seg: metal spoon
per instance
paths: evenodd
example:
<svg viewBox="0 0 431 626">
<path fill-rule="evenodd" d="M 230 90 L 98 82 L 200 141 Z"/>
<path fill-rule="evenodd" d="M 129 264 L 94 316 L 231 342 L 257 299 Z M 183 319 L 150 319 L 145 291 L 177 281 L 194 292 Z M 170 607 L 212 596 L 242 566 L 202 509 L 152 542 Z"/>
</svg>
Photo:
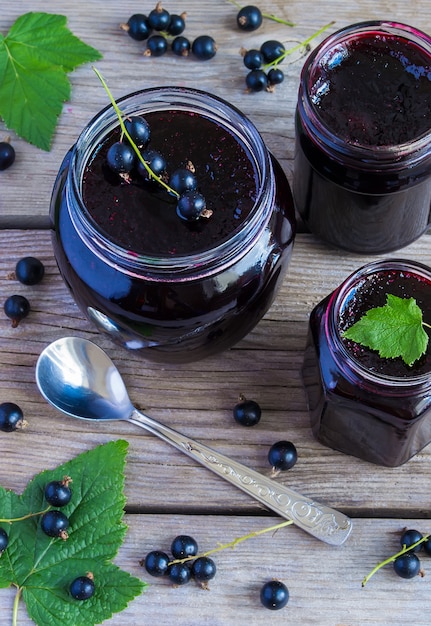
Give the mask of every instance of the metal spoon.
<svg viewBox="0 0 431 626">
<path fill-rule="evenodd" d="M 300 528 L 319 539 L 331 545 L 342 545 L 352 530 L 352 521 L 343 514 L 303 496 L 267 477 L 191 439 L 139 412 L 131 403 L 124 383 L 118 370 L 104 351 L 90 341 L 75 337 L 65 337 L 53 342 L 42 351 L 36 364 L 36 381 L 41 393 L 48 402 L 61 411 L 73 417 L 90 420 L 126 420 L 149 431 L 172 445 L 245 492 L 281 516 L 292 521 Z"/>
</svg>

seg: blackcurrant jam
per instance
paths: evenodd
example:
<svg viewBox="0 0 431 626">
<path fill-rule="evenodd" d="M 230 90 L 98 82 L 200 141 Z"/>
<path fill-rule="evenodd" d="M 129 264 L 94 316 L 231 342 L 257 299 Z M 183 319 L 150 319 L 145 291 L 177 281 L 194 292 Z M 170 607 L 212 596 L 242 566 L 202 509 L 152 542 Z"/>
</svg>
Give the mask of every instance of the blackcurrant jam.
<svg viewBox="0 0 431 626">
<path fill-rule="evenodd" d="M 409 367 L 400 357 L 391 359 L 381 358 L 378 353 L 346 339 L 342 333 L 371 308 L 385 306 L 387 293 L 403 298 L 414 298 L 421 309 L 424 323 L 431 323 L 431 269 L 419 263 L 400 259 L 389 259 L 368 264 L 347 278 L 338 288 L 315 307 L 310 316 L 308 340 L 303 365 L 303 376 L 314 435 L 323 444 L 340 451 L 380 465 L 397 466 L 407 461 L 431 441 L 431 341 L 423 355 Z"/>
<path fill-rule="evenodd" d="M 175 198 L 154 180 L 148 182 L 132 173 L 127 181 L 107 169 L 106 155 L 110 145 L 120 138 L 118 117 L 112 107 L 107 107 L 88 124 L 63 162 L 52 195 L 53 246 L 59 269 L 78 306 L 93 323 L 118 343 L 153 360 L 177 363 L 196 360 L 229 348 L 246 335 L 268 310 L 284 277 L 293 245 L 295 226 L 293 201 L 287 180 L 279 164 L 267 150 L 257 130 L 243 114 L 223 100 L 201 91 L 175 87 L 145 89 L 118 101 L 123 116 L 144 115 L 151 128 L 150 146 L 164 155 L 167 173 L 191 163 L 211 216 L 188 222 L 177 215 Z"/>
<path fill-rule="evenodd" d="M 406 245 L 421 235 L 429 226 L 431 198 L 431 38 L 417 29 L 398 23 L 376 21 L 356 24 L 340 30 L 329 37 L 310 55 L 302 71 L 296 115 L 296 144 L 294 166 L 293 193 L 298 212 L 311 231 L 326 242 L 351 251 L 362 253 L 391 251 Z"/>
</svg>

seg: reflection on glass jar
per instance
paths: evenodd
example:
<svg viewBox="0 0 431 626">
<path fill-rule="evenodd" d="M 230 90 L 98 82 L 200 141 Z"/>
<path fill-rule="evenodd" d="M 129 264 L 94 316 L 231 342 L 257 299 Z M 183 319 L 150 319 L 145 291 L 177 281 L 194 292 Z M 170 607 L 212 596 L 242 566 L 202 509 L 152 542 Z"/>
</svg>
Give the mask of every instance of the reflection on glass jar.
<svg viewBox="0 0 431 626">
<path fill-rule="evenodd" d="M 280 166 L 267 150 L 257 130 L 241 112 L 217 97 L 196 90 L 174 87 L 144 90 L 127 96 L 118 102 L 123 115 L 143 115 L 151 125 L 150 147 L 164 153 L 169 172 L 192 161 L 199 187 L 212 213 L 210 217 L 188 222 L 179 218 L 171 195 L 153 181 L 138 180 L 126 181 L 106 169 L 106 154 L 111 144 L 120 138 L 118 119 L 112 107 L 107 107 L 90 122 L 67 155 L 58 174 L 52 197 L 53 245 L 59 269 L 78 306 L 95 325 L 125 347 L 138 350 L 145 358 L 170 362 L 186 362 L 205 357 L 231 347 L 253 328 L 269 308 L 285 275 L 294 240 L 295 222 L 292 198 L 287 180 Z"/>
<path fill-rule="evenodd" d="M 431 347 L 429 343 L 425 354 L 409 366 L 400 358 L 383 359 L 374 351 L 343 338 L 343 332 L 360 318 L 369 309 L 385 305 L 388 293 L 403 298 L 414 298 L 422 311 L 425 323 L 431 323 L 431 269 L 419 263 L 406 260 L 391 259 L 368 264 L 354 273 L 314 308 L 310 316 L 309 332 L 303 367 L 303 376 L 311 418 L 312 429 L 315 436 L 324 445 L 374 463 L 389 466 L 397 466 L 407 461 L 431 441 Z"/>
</svg>

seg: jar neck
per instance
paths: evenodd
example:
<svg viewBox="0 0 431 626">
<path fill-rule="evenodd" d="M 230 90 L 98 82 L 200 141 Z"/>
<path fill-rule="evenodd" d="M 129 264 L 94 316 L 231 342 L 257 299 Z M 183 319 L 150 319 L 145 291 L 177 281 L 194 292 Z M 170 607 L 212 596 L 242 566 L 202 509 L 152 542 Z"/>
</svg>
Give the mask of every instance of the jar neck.
<svg viewBox="0 0 431 626">
<path fill-rule="evenodd" d="M 431 269 L 420 263 L 402 259 L 389 259 L 370 263 L 362 267 L 348 277 L 330 296 L 325 324 L 325 331 L 339 367 L 353 382 L 361 381 L 367 386 L 384 389 L 384 393 L 408 393 L 413 388 L 429 387 L 431 383 L 431 372 L 401 376 L 393 376 L 374 371 L 366 367 L 354 357 L 353 353 L 348 348 L 342 336 L 340 321 L 343 314 L 351 315 L 352 302 L 356 292 L 370 276 L 384 271 L 412 274 L 419 278 L 425 279 L 431 285 Z"/>
<path fill-rule="evenodd" d="M 72 150 L 68 174 L 70 183 L 67 187 L 67 203 L 71 218 L 76 225 L 77 231 L 94 252 L 112 264 L 130 272 L 144 272 L 148 277 L 165 275 L 171 280 L 175 277 L 179 280 L 184 280 L 198 268 L 200 276 L 217 271 L 230 264 L 232 260 L 244 256 L 253 246 L 270 219 L 275 196 L 274 174 L 270 155 L 257 129 L 240 111 L 220 98 L 199 90 L 177 87 L 163 87 L 143 90 L 126 96 L 116 101 L 123 116 L 140 115 L 156 111 L 182 111 L 201 115 L 225 129 L 237 138 L 249 156 L 256 174 L 256 198 L 252 210 L 231 237 L 204 251 L 182 256 L 147 256 L 119 246 L 102 231 L 93 219 L 84 203 L 82 189 L 85 168 L 99 147 L 119 125 L 117 116 L 111 105 L 104 108 L 84 129 Z"/>
<path fill-rule="evenodd" d="M 414 167 L 423 168 L 425 161 L 431 166 L 431 128 L 422 135 L 404 143 L 380 145 L 365 145 L 343 138 L 329 126 L 319 111 L 319 105 L 330 89 L 329 79 L 332 74 L 349 54 L 348 49 L 350 42 L 356 41 L 365 36 L 383 42 L 390 42 L 394 38 L 416 46 L 430 60 L 428 70 L 431 70 L 431 38 L 424 33 L 406 25 L 393 22 L 371 21 L 352 25 L 336 32 L 330 36 L 310 54 L 302 71 L 299 90 L 297 114 L 304 133 L 319 149 L 336 161 L 372 175 L 376 170 L 381 171 L 399 172 L 407 167 L 412 168 L 408 174 L 410 178 L 415 175 Z M 356 113 L 355 103 L 352 102 L 352 115 Z"/>
</svg>

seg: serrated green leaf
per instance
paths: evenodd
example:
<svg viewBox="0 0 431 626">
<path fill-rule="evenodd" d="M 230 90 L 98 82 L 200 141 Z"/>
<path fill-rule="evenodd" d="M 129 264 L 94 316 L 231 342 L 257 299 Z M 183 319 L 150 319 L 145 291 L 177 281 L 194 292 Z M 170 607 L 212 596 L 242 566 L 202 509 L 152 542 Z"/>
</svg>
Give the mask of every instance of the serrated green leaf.
<svg viewBox="0 0 431 626">
<path fill-rule="evenodd" d="M 45 150 L 49 150 L 57 122 L 63 104 L 70 96 L 70 85 L 67 74 L 81 64 L 101 58 L 101 54 L 95 49 L 81 41 L 68 30 L 65 16 L 39 12 L 29 12 L 18 18 L 5 37 L 0 34 L 0 115 L 8 127 L 15 130 L 24 139 Z"/>
<path fill-rule="evenodd" d="M 0 487 L 0 519 L 12 519 L 45 510 L 44 487 L 50 480 L 60 480 L 65 476 L 71 476 L 72 499 L 62 510 L 69 519 L 68 539 L 51 538 L 44 534 L 40 527 L 40 514 L 10 524 L 0 522 L 9 535 L 9 546 L 0 558 L 0 586 L 13 583 L 22 594 L 29 616 L 40 626 L 89 626 L 100 623 L 116 612 L 123 610 L 132 599 L 141 592 L 145 585 L 142 581 L 121 570 L 112 563 L 124 538 L 127 528 L 123 521 L 125 500 L 124 493 L 124 471 L 128 442 L 120 440 L 97 447 L 54 469 L 42 472 L 32 479 L 21 496 Z M 86 575 L 89 571 L 94 575 L 96 591 L 93 597 L 83 602 L 75 600 L 68 593 L 69 585 L 77 576 Z"/>
<path fill-rule="evenodd" d="M 423 327 L 422 311 L 413 298 L 402 298 L 388 293 L 385 306 L 372 308 L 354 324 L 343 333 L 344 337 L 378 352 L 381 358 L 392 358 L 401 357 L 406 364 L 410 366 L 425 353 L 428 343 L 428 336 Z"/>
</svg>

